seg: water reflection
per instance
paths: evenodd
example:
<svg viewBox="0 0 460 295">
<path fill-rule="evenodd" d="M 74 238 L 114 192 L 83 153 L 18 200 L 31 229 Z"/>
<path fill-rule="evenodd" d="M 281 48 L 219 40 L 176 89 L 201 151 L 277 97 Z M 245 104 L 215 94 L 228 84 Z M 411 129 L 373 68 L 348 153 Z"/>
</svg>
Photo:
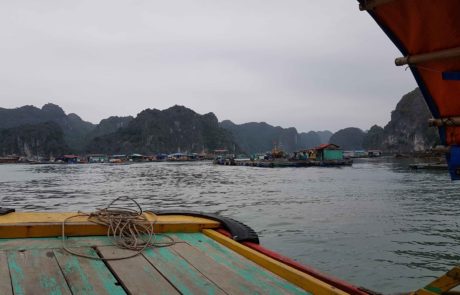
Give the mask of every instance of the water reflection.
<svg viewBox="0 0 460 295">
<path fill-rule="evenodd" d="M 308 168 L 264 169 L 260 168 L 215 166 L 210 163 L 157 163 L 121 165 L 0 165 L 0 195 L 1 205 L 25 210 L 90 211 L 105 205 L 118 196 L 132 196 L 146 209 L 193 209 L 231 216 L 252 226 L 260 235 L 264 245 L 326 272 L 366 287 L 386 292 L 405 291 L 420 287 L 452 266 L 460 263 L 459 207 L 459 183 L 451 183 L 446 173 L 413 172 L 409 170 L 407 161 L 371 160 L 357 161 L 353 166 L 339 169 Z"/>
</svg>

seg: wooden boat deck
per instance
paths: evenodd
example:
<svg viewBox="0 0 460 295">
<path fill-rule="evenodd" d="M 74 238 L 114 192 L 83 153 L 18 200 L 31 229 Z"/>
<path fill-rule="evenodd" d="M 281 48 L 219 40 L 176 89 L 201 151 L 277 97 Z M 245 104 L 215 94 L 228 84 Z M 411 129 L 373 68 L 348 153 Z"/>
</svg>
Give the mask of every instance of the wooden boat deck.
<svg viewBox="0 0 460 295">
<path fill-rule="evenodd" d="M 63 251 L 61 238 L 34 238 L 0 239 L 0 289 L 3 294 L 307 294 L 304 290 L 268 271 L 220 244 L 202 233 L 175 233 L 169 235 L 177 242 L 173 246 L 147 249 L 141 255 L 131 258 L 107 262 L 78 257 Z M 93 236 L 91 237 L 69 237 L 66 241 L 67 247 L 78 252 L 101 257 L 119 257 L 131 252 L 113 246 L 106 236 Z"/>
</svg>

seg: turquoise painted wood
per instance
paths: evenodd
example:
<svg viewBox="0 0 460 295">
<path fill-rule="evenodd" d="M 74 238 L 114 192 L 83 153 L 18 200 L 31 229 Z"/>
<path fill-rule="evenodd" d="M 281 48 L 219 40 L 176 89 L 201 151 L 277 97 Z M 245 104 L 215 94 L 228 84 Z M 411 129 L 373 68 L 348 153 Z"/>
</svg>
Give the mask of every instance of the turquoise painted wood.
<svg viewBox="0 0 460 295">
<path fill-rule="evenodd" d="M 126 294 L 126 290 L 133 294 L 171 294 L 176 292 L 183 294 L 306 294 L 304 291 L 200 233 L 181 233 L 172 235 L 178 243 L 170 247 L 148 249 L 136 258 L 105 263 L 97 260 L 92 260 L 71 255 L 61 249 L 62 244 L 59 238 L 0 239 L 0 278 L 9 278 L 0 282 L 2 295 L 8 288 L 8 282 L 14 294 Z M 111 246 L 111 240 L 106 237 L 74 237 L 67 240 L 67 245 L 77 246 L 72 250 L 93 256 L 103 255 L 109 257 L 114 250 L 117 257 L 125 251 Z"/>
<path fill-rule="evenodd" d="M 228 267 L 241 276 L 246 280 L 250 282 L 258 282 L 258 286 L 267 294 L 281 294 L 285 293 L 294 294 L 305 294 L 304 290 L 299 288 L 291 283 L 268 271 L 235 252 L 223 246 L 205 235 L 198 233 L 186 234 L 180 233 L 172 236 L 176 237 L 199 249 L 215 261 Z"/>
<path fill-rule="evenodd" d="M 103 261 L 84 258 L 72 255 L 61 249 L 55 249 L 53 251 L 60 267 L 72 292 L 73 295 L 101 295 L 105 294 L 110 295 L 124 295 L 126 293 L 105 265 Z M 82 247 L 78 248 L 72 248 L 73 251 L 94 257 L 98 257 L 98 255 L 94 249 L 87 247 Z"/>
<path fill-rule="evenodd" d="M 106 261 L 110 268 L 116 275 L 121 285 L 132 294 L 141 295 L 171 295 L 180 294 L 168 280 L 163 276 L 141 255 L 137 255 L 137 256 L 126 259 Z M 112 246 L 104 246 L 102 247 L 97 247 L 97 251 L 104 257 L 126 257 L 136 253 L 133 251 Z"/>
<path fill-rule="evenodd" d="M 62 237 L 54 237 L 52 238 L 30 238 L 8 239 L 0 239 L 0 250 L 16 250 L 41 249 L 53 249 L 62 248 Z M 105 236 L 93 236 L 91 237 L 71 237 L 66 239 L 66 247 L 70 248 L 77 247 L 87 247 L 98 246 L 113 245 L 112 240 Z"/>
<path fill-rule="evenodd" d="M 7 252 L 8 262 L 11 276 L 11 280 L 14 294 L 18 295 L 35 294 L 66 295 L 71 294 L 63 275 L 58 265 L 52 250 L 41 250 L 31 249 L 33 250 L 17 251 L 11 251 Z"/>
<path fill-rule="evenodd" d="M 324 157 L 323 155 L 323 160 L 343 160 L 343 151 L 341 150 L 331 150 L 325 149 L 324 151 L 323 149 Z"/>
<path fill-rule="evenodd" d="M 0 290 L 2 294 L 7 295 L 11 295 L 13 294 L 11 284 L 11 280 L 8 263 L 7 259 L 6 252 L 2 251 L 0 251 Z"/>
<path fill-rule="evenodd" d="M 216 284 L 228 294 L 264 294 L 263 290 L 260 286 L 260 282 L 252 282 L 247 280 L 229 268 L 222 264 L 220 264 L 211 259 L 206 253 L 186 243 L 178 243 L 171 247 L 177 254 L 181 256 L 196 268 L 201 273 Z"/>
<path fill-rule="evenodd" d="M 225 294 L 218 286 L 204 276 L 204 275 L 197 271 L 197 269 L 168 247 L 161 248 L 155 248 L 146 250 L 143 254 L 145 258 L 149 260 L 152 265 L 165 277 L 183 294 Z"/>
</svg>

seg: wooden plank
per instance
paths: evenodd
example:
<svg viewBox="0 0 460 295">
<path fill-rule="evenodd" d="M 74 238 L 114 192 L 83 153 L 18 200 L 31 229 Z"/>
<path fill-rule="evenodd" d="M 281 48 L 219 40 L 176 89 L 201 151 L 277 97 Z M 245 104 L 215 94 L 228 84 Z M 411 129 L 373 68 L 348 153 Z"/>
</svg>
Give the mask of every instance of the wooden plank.
<svg viewBox="0 0 460 295">
<path fill-rule="evenodd" d="M 148 259 L 151 264 L 166 278 L 183 294 L 225 294 L 218 286 L 208 279 L 185 260 L 179 256 L 169 247 L 164 247 L 162 248 L 156 248 L 148 249 L 143 252 L 144 257 Z"/>
<path fill-rule="evenodd" d="M 213 230 L 206 229 L 202 232 L 209 237 L 249 259 L 266 269 L 276 274 L 290 282 L 311 293 L 320 295 L 341 294 L 348 294 L 343 291 L 336 288 L 320 280 L 287 265 L 273 259 L 261 253 L 247 247 Z"/>
<path fill-rule="evenodd" d="M 265 294 L 305 294 L 305 291 L 276 275 L 262 268 L 256 264 L 233 251 L 223 246 L 206 236 L 200 233 L 180 233 L 172 235 L 172 236 L 187 242 L 191 246 L 195 247 L 205 253 L 216 262 L 225 265 L 237 273 L 250 282 L 258 282 L 259 287 L 261 287 Z"/>
<path fill-rule="evenodd" d="M 12 295 L 11 278 L 7 259 L 6 252 L 2 251 L 0 253 L 0 289 L 3 295 Z"/>
<path fill-rule="evenodd" d="M 57 262 L 52 250 L 27 250 L 23 251 L 8 251 L 7 254 L 14 294 L 71 294 L 67 284 Z"/>
<path fill-rule="evenodd" d="M 152 294 L 180 294 L 142 255 L 138 256 L 121 260 L 115 260 L 107 262 L 113 273 L 126 290 L 128 290 L 130 294 L 140 294 L 145 295 Z M 97 248 L 102 257 L 110 258 L 111 257 L 119 257 L 126 256 L 133 253 L 132 251 L 118 248 L 113 246 L 106 246 Z"/>
<path fill-rule="evenodd" d="M 234 294 L 265 294 L 264 289 L 256 282 L 251 282 L 242 277 L 241 275 L 224 265 L 217 263 L 205 253 L 193 247 L 186 243 L 178 243 L 171 247 L 175 252 L 186 260 L 202 274 L 221 288 L 224 292 Z"/>
<path fill-rule="evenodd" d="M 116 295 L 122 295 L 126 294 L 123 289 L 106 266 L 103 261 L 79 257 L 68 253 L 62 249 L 55 249 L 53 251 L 73 295 L 95 295 L 99 294 Z M 94 249 L 87 247 L 82 247 L 78 248 L 72 248 L 73 251 L 94 257 L 98 257 L 97 253 Z"/>
<path fill-rule="evenodd" d="M 76 213 L 58 213 L 36 212 L 16 212 L 0 216 L 0 238 L 16 238 L 39 237 L 51 237 L 60 236 L 62 232 L 62 222 L 67 218 L 76 215 Z M 218 228 L 221 224 L 216 221 L 192 216 L 174 215 L 157 216 L 146 212 L 145 215 L 149 221 L 155 221 L 154 228 L 154 232 L 197 232 L 207 228 Z M 82 236 L 105 235 L 107 231 L 106 227 L 88 221 L 87 216 L 78 216 L 67 221 L 65 231 L 67 236 Z"/>
<path fill-rule="evenodd" d="M 53 249 L 62 248 L 62 237 L 51 237 L 49 238 L 30 238 L 8 239 L 0 239 L 0 250 L 14 250 L 43 249 Z M 97 246 L 112 245 L 112 241 L 106 236 L 93 236 L 91 237 L 71 237 L 66 239 L 66 245 L 68 248 L 77 247 L 86 247 Z"/>
</svg>

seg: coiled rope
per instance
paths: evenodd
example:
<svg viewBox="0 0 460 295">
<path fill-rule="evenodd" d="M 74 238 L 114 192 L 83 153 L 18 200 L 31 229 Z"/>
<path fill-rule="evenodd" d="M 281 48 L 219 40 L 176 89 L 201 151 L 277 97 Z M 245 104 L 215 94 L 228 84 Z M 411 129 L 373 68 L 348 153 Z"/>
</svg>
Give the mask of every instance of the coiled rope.
<svg viewBox="0 0 460 295">
<path fill-rule="evenodd" d="M 92 213 L 84 213 L 80 212 L 63 220 L 62 225 L 62 248 L 69 253 L 77 256 L 91 259 L 108 261 L 113 260 L 121 260 L 137 256 L 146 249 L 152 247 L 165 247 L 174 245 L 176 241 L 168 235 L 162 235 L 168 241 L 157 241 L 157 236 L 154 232 L 154 226 L 156 219 L 153 222 L 147 219 L 144 212 L 139 204 L 133 198 L 125 197 L 119 197 L 110 202 L 106 208 L 98 209 Z M 71 249 L 66 246 L 65 226 L 70 219 L 87 215 L 89 221 L 100 225 L 107 226 L 107 236 L 112 242 L 114 246 L 121 248 L 135 251 L 134 253 L 120 257 L 106 257 L 93 256 L 77 252 Z M 135 209 L 125 206 L 114 205 L 121 201 L 130 201 L 135 205 Z"/>
</svg>

